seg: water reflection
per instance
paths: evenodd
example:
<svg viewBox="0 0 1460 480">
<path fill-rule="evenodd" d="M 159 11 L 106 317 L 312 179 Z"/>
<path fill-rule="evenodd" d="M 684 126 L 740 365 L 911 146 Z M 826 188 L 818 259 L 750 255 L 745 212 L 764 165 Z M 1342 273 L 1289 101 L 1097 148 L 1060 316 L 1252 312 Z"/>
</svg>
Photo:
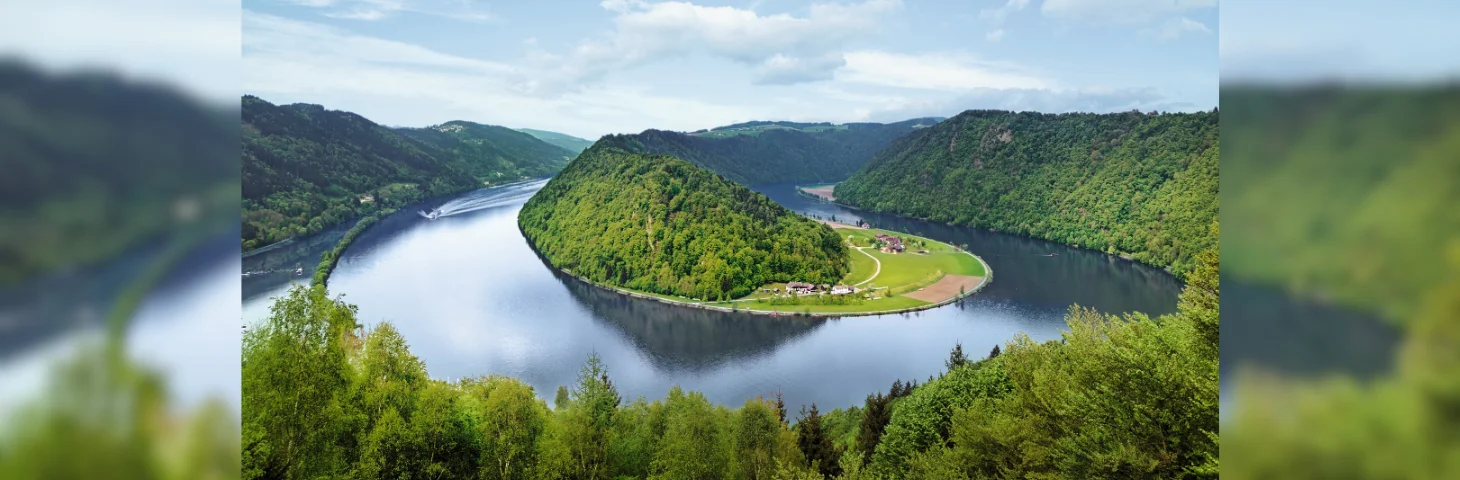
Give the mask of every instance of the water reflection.
<svg viewBox="0 0 1460 480">
<path fill-rule="evenodd" d="M 805 335 L 826 322 L 824 318 L 798 317 L 782 317 L 771 319 L 766 317 L 676 306 L 663 303 L 632 298 L 590 285 L 557 271 L 552 271 L 579 303 L 589 309 L 595 319 L 618 330 L 651 358 L 657 368 L 667 371 L 704 371 L 724 363 L 762 357 L 784 344 Z"/>
</svg>

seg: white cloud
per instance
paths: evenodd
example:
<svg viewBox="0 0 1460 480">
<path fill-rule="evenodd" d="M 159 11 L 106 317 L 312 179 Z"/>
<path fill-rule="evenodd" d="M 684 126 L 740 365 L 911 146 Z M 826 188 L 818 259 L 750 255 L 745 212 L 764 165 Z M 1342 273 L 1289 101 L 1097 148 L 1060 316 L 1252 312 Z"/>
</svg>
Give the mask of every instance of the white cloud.
<svg viewBox="0 0 1460 480">
<path fill-rule="evenodd" d="M 445 54 L 416 45 L 354 34 L 344 30 L 316 23 L 299 21 L 245 10 L 242 17 L 242 25 L 245 32 L 243 43 L 246 58 L 253 52 L 255 57 L 311 57 L 323 62 L 345 61 L 458 69 L 484 74 L 505 75 L 517 73 L 518 69 L 503 64 Z"/>
<path fill-rule="evenodd" d="M 1097 23 L 1125 25 L 1147 24 L 1174 15 L 1179 15 L 1192 10 L 1213 8 L 1217 8 L 1217 0 L 1046 0 L 1041 7 L 1041 11 L 1045 16 L 1058 19 Z"/>
<path fill-rule="evenodd" d="M 469 22 L 484 22 L 494 19 L 490 14 L 474 6 L 474 2 L 466 0 L 280 0 L 294 5 L 324 9 L 323 15 L 333 18 L 366 21 L 376 21 L 393 17 L 402 12 L 410 12 Z"/>
<path fill-rule="evenodd" d="M 1030 0 L 1008 0 L 1003 6 L 996 8 L 991 8 L 981 9 L 979 15 L 980 19 L 992 21 L 996 25 L 1001 24 L 1011 13 L 1024 9 L 1028 4 Z"/>
<path fill-rule="evenodd" d="M 539 72 L 477 59 L 451 55 L 415 45 L 361 35 L 329 26 L 244 11 L 244 91 L 277 103 L 304 102 L 324 104 L 328 108 L 353 111 L 381 124 L 423 126 L 458 119 L 517 127 L 545 128 L 593 140 L 608 132 L 629 133 L 651 128 L 688 130 L 761 118 L 752 107 L 733 103 L 724 104 L 695 99 L 660 96 L 648 87 L 613 85 L 592 86 L 553 97 L 534 95 L 529 90 Z"/>
<path fill-rule="evenodd" d="M 836 80 L 843 82 L 905 88 L 951 91 L 966 91 L 980 89 L 1047 88 L 1051 86 L 1049 81 L 1021 72 L 1015 67 L 988 62 L 982 62 L 963 54 L 934 54 L 912 55 L 875 51 L 859 51 L 845 54 L 847 65 L 836 72 Z"/>
<path fill-rule="evenodd" d="M 1000 43 L 1005 35 L 1005 29 L 997 29 L 987 33 L 986 38 L 989 42 L 996 43 Z"/>
<path fill-rule="evenodd" d="M 901 0 L 867 0 L 854 4 L 812 4 L 804 17 L 785 14 L 761 15 L 752 10 L 726 6 L 711 7 L 676 1 L 653 3 L 636 0 L 606 0 L 600 6 L 615 13 L 613 30 L 602 37 L 585 41 L 569 54 L 555 55 L 538 52 L 533 55 L 543 61 L 555 62 L 561 78 L 568 83 L 597 80 L 612 71 L 697 52 L 704 52 L 754 67 L 758 83 L 785 84 L 826 79 L 845 62 L 838 59 L 847 45 L 876 32 L 883 17 L 901 7 Z"/>
<path fill-rule="evenodd" d="M 1165 40 L 1174 40 L 1186 33 L 1212 34 L 1212 31 L 1205 25 L 1201 23 L 1185 17 L 1169 19 L 1162 27 L 1160 33 L 1161 38 Z"/>
</svg>

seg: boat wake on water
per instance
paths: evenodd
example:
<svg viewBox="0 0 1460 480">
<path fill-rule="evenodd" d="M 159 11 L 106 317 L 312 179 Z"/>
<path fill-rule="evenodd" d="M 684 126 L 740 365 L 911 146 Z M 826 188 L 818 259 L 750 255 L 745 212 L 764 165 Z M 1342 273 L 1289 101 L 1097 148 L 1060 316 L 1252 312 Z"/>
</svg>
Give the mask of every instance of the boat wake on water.
<svg viewBox="0 0 1460 480">
<path fill-rule="evenodd" d="M 536 191 L 529 188 L 520 188 L 499 189 L 495 188 L 481 190 L 450 200 L 438 207 L 429 211 L 417 211 L 421 216 L 429 220 L 435 220 L 439 218 L 518 203 L 531 196 Z"/>
</svg>

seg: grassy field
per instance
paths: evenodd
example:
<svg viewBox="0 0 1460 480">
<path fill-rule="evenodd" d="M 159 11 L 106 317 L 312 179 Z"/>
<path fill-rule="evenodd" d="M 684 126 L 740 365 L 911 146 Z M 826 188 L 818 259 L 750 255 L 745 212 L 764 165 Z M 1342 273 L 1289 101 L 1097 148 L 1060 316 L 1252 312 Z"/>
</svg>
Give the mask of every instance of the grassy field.
<svg viewBox="0 0 1460 480">
<path fill-rule="evenodd" d="M 857 285 L 871 278 L 878 268 L 877 262 L 870 256 L 854 251 L 850 252 L 851 266 L 851 271 L 844 278 L 843 283 L 849 285 Z"/>
</svg>

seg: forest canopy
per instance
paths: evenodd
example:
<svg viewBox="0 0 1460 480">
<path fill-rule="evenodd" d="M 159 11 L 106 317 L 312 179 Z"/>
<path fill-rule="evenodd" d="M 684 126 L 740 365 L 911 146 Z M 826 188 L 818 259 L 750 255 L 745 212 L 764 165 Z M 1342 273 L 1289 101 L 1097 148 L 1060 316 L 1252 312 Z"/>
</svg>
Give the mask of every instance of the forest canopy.
<svg viewBox="0 0 1460 480">
<path fill-rule="evenodd" d="M 1051 114 L 981 110 L 972 110 L 898 139 L 835 189 L 837 201 L 872 210 L 1009 232 L 1124 255 L 1141 262 L 1169 268 L 1180 276 L 1190 269 L 1197 253 L 1216 246 L 1216 238 L 1207 234 L 1218 213 L 1218 114 L 1214 112 L 1151 115 L 1138 112 L 1110 114 Z"/>
<path fill-rule="evenodd" d="M 244 251 L 292 237 L 318 232 L 329 226 L 387 208 L 480 187 L 551 175 L 565 165 L 574 153 L 512 129 L 457 120 L 426 128 L 387 128 L 351 112 L 328 110 L 319 105 L 297 104 L 277 106 L 253 96 L 243 96 L 242 175 L 243 215 L 242 238 Z"/>
<path fill-rule="evenodd" d="M 836 234 L 828 227 L 796 214 L 760 194 L 675 157 L 635 153 L 643 150 L 633 136 L 607 136 L 588 149 L 528 201 L 519 213 L 519 224 L 530 244 L 552 264 L 592 281 L 649 292 L 718 300 L 741 297 L 766 283 L 794 281 L 834 284 L 850 269 L 848 252 Z"/>
</svg>

